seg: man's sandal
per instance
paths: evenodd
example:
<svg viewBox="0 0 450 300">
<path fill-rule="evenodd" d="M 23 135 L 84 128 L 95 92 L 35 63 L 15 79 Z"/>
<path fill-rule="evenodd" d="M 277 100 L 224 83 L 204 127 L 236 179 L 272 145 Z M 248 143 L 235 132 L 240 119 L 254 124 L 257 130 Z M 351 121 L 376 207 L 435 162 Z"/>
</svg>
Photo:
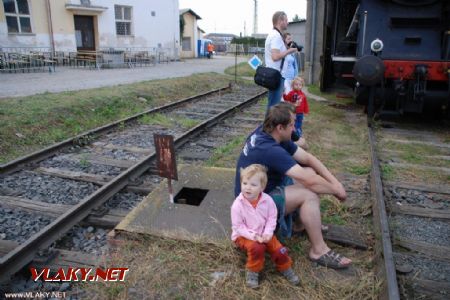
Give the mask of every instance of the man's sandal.
<svg viewBox="0 0 450 300">
<path fill-rule="evenodd" d="M 351 263 L 343 265 L 341 262 L 344 257 L 341 255 L 337 253 L 332 250 L 330 250 L 330 251 L 323 255 L 317 259 L 308 258 L 311 260 L 311 261 L 318 264 L 329 268 L 338 269 L 343 269 L 348 268 L 351 264 Z"/>
</svg>

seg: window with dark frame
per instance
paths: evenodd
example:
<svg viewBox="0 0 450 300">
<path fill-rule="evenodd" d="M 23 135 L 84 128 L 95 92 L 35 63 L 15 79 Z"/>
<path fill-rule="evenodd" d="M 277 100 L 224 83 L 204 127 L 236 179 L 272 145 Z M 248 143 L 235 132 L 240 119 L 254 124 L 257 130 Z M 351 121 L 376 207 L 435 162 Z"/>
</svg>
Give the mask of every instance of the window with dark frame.
<svg viewBox="0 0 450 300">
<path fill-rule="evenodd" d="M 116 32 L 117 35 L 126 36 L 128 36 L 132 35 L 131 29 L 132 21 L 131 14 L 132 16 L 132 7 L 126 6 L 114 5 L 115 10 Z"/>
<path fill-rule="evenodd" d="M 3 0 L 3 3 L 6 20 L 8 31 L 8 33 L 32 33 L 30 13 L 29 9 L 28 0 Z"/>
</svg>

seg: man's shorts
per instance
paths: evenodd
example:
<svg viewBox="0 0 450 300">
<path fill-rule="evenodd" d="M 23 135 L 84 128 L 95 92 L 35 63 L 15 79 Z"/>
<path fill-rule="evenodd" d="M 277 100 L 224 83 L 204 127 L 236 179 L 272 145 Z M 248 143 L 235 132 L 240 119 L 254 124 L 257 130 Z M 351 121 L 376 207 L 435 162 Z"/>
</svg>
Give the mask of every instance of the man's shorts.
<svg viewBox="0 0 450 300">
<path fill-rule="evenodd" d="M 276 233 L 279 238 L 290 238 L 292 234 L 292 214 L 286 215 L 285 196 L 285 186 L 277 186 L 269 193 L 277 207 L 277 224 Z"/>
</svg>

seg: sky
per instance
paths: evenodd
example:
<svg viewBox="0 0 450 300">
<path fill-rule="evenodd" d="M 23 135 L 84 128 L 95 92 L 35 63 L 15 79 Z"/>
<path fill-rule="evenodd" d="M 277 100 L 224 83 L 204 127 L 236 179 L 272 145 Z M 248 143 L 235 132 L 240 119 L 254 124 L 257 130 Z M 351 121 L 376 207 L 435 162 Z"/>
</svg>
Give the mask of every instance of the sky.
<svg viewBox="0 0 450 300">
<path fill-rule="evenodd" d="M 198 22 L 198 26 L 207 33 L 231 33 L 237 35 L 251 35 L 253 31 L 254 0 L 179 0 L 179 9 L 189 8 L 202 18 Z M 296 14 L 301 18 L 306 18 L 306 0 L 257 0 L 258 14 L 258 33 L 268 33 L 272 27 L 272 14 L 277 11 L 285 11 L 290 22 Z"/>
</svg>

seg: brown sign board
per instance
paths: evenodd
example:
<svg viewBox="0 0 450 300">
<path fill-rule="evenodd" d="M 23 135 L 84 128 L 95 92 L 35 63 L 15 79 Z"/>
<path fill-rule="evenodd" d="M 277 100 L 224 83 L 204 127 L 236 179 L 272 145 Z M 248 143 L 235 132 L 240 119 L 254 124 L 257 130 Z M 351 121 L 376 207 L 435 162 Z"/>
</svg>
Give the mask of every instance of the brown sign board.
<svg viewBox="0 0 450 300">
<path fill-rule="evenodd" d="M 157 161 L 157 167 L 159 175 L 166 178 L 171 179 L 178 180 L 175 151 L 174 148 L 174 139 L 172 135 L 168 135 L 154 134 L 154 142 L 156 151 Z"/>
</svg>

